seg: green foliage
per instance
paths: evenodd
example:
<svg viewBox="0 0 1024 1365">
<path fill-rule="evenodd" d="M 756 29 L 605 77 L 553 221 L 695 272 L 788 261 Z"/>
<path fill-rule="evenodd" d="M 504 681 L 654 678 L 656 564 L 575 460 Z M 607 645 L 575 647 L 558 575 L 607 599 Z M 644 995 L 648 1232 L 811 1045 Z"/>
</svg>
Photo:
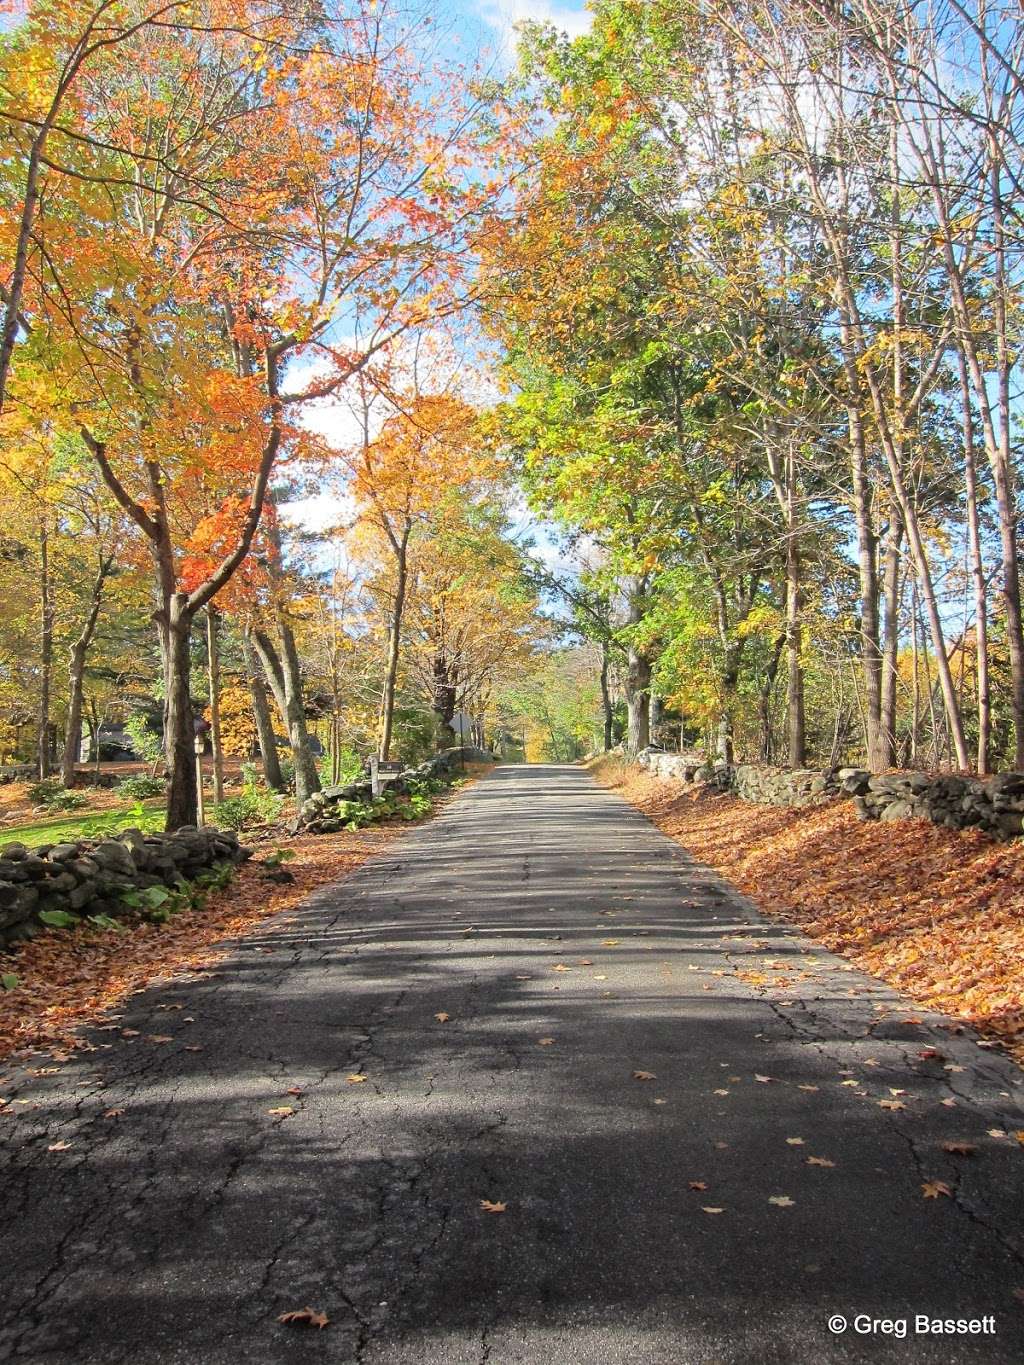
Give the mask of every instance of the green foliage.
<svg viewBox="0 0 1024 1365">
<path fill-rule="evenodd" d="M 161 736 L 150 728 L 144 715 L 135 712 L 127 718 L 124 724 L 124 730 L 131 740 L 133 749 L 139 758 L 148 763 L 157 763 L 163 755 Z"/>
<path fill-rule="evenodd" d="M 10 991 L 16 989 L 20 983 L 20 979 L 17 973 L 3 973 L 0 977 L 0 987 L 5 991 Z"/>
<path fill-rule="evenodd" d="M 122 892 L 121 899 L 126 906 L 138 912 L 151 923 L 164 924 L 175 914 L 187 909 L 201 910 L 209 893 L 224 889 L 233 880 L 235 869 L 231 863 L 221 863 L 198 874 L 192 882 L 180 878 L 174 887 L 156 886 Z"/>
<path fill-rule="evenodd" d="M 81 917 L 61 910 L 40 911 L 38 917 L 41 922 L 48 927 L 55 928 L 70 928 L 81 924 Z"/>
<path fill-rule="evenodd" d="M 270 867 L 278 867 L 283 863 L 294 859 L 297 855 L 295 849 L 283 848 L 279 847 L 263 859 L 263 865 Z"/>
<path fill-rule="evenodd" d="M 34 806 L 41 806 L 48 811 L 71 811 L 84 808 L 89 802 L 85 794 L 63 787 L 57 780 L 47 779 L 30 785 L 27 792 L 28 797 Z"/>
<path fill-rule="evenodd" d="M 282 804 L 282 797 L 264 788 L 247 788 L 240 794 L 227 798 L 213 807 L 214 822 L 222 828 L 236 831 L 271 823 L 278 817 Z"/>
<path fill-rule="evenodd" d="M 197 874 L 192 885 L 206 892 L 223 890 L 231 883 L 235 875 L 235 869 L 233 863 L 223 862 Z"/>
<path fill-rule="evenodd" d="M 87 922 L 94 927 L 101 930 L 112 930 L 120 932 L 124 932 L 126 928 L 120 921 L 106 914 L 87 915 Z"/>
<path fill-rule="evenodd" d="M 363 759 L 357 751 L 349 746 L 341 746 L 338 756 L 338 777 L 334 776 L 333 760 L 331 754 L 324 754 L 319 759 L 317 765 L 320 778 L 325 785 L 337 784 L 342 785 L 360 778 L 364 772 Z"/>
<path fill-rule="evenodd" d="M 116 784 L 115 791 L 126 799 L 141 800 L 163 796 L 166 789 L 166 782 L 161 778 L 144 774 L 138 774 L 125 777 Z"/>
</svg>

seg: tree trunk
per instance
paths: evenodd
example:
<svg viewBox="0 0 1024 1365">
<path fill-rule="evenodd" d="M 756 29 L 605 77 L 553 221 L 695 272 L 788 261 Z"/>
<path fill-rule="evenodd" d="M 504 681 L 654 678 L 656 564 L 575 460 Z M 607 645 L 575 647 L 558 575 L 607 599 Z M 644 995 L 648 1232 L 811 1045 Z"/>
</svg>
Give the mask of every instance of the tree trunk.
<svg viewBox="0 0 1024 1365">
<path fill-rule="evenodd" d="M 881 695 L 882 659 L 879 641 L 879 601 L 877 571 L 877 542 L 872 519 L 870 486 L 863 428 L 859 411 L 851 407 L 848 413 L 854 515 L 857 532 L 861 609 L 861 652 L 865 697 L 866 762 L 872 772 L 882 771 L 886 765 L 882 750 Z"/>
<path fill-rule="evenodd" d="M 436 716 L 437 734 L 436 738 L 438 751 L 454 747 L 456 739 L 455 731 L 451 723 L 455 713 L 457 698 L 457 686 L 451 676 L 448 660 L 442 651 L 435 656 L 433 668 L 433 691 L 432 708 Z"/>
<path fill-rule="evenodd" d="M 897 759 L 897 699 L 899 628 L 899 612 L 901 593 L 900 569 L 903 528 L 893 509 L 893 517 L 886 543 L 882 594 L 885 606 L 885 633 L 882 674 L 882 702 L 880 750 L 885 768 L 895 766 Z"/>
<path fill-rule="evenodd" d="M 195 745 L 194 718 L 190 692 L 191 637 L 192 613 L 188 611 L 186 593 L 174 593 L 161 615 L 160 624 L 164 655 L 165 682 L 164 725 L 164 745 L 168 779 L 166 830 L 171 831 L 197 822 L 197 775 Z"/>
<path fill-rule="evenodd" d="M 602 662 L 600 674 L 600 680 L 603 720 L 603 749 L 606 754 L 613 748 L 613 712 L 610 693 L 609 682 L 610 653 L 608 641 L 602 641 L 601 647 L 602 653 Z"/>
<path fill-rule="evenodd" d="M 250 682 L 253 712 L 263 766 L 264 777 L 269 789 L 282 793 L 285 786 L 281 771 L 266 688 L 260 672 L 249 628 L 245 628 L 242 635 L 243 651 Z"/>
<path fill-rule="evenodd" d="M 787 538 L 786 565 L 786 619 L 788 763 L 794 769 L 806 767 L 804 688 L 801 656 L 802 638 L 801 610 L 802 606 L 801 569 L 799 545 L 792 520 Z"/>
<path fill-rule="evenodd" d="M 649 658 L 639 649 L 631 635 L 628 646 L 625 686 L 627 713 L 626 753 L 633 758 L 650 744 L 650 687 L 652 668 Z M 648 582 L 647 577 L 637 577 L 628 582 L 628 625 L 636 627 L 644 617 Z"/>
<path fill-rule="evenodd" d="M 721 708 L 716 729 L 715 742 L 716 757 L 719 761 L 731 765 L 734 761 L 734 712 L 743 642 L 734 639 L 726 643 L 721 678 Z"/>
<path fill-rule="evenodd" d="M 224 764 L 221 738 L 219 634 L 219 613 L 211 601 L 206 607 L 207 626 L 209 700 L 211 723 L 210 731 L 214 774 L 214 799 L 217 804 L 224 800 Z"/>
<path fill-rule="evenodd" d="M 311 749 L 306 725 L 298 654 L 293 632 L 282 609 L 276 613 L 281 650 L 279 655 L 270 637 L 260 630 L 255 632 L 255 644 L 287 730 L 295 772 L 295 789 L 296 805 L 300 809 L 313 793 L 321 789 L 320 779 Z"/>
<path fill-rule="evenodd" d="M 964 444 L 965 496 L 968 531 L 968 555 L 974 595 L 978 722 L 977 765 L 979 775 L 986 776 L 990 769 L 991 711 L 987 631 L 987 600 L 978 506 L 974 423 L 965 360 L 960 352 L 959 363 Z"/>
<path fill-rule="evenodd" d="M 771 763 L 774 757 L 774 742 L 771 711 L 772 694 L 777 676 L 783 650 L 787 642 L 787 636 L 785 632 L 776 637 L 760 691 L 759 702 L 759 712 L 761 727 L 761 756 L 764 762 Z"/>
<path fill-rule="evenodd" d="M 81 633 L 71 648 L 69 664 L 69 704 L 62 763 L 62 782 L 65 787 L 73 786 L 76 766 L 81 748 L 85 666 L 89 647 L 92 641 L 100 614 L 104 584 L 112 568 L 112 559 L 101 559 L 91 594 L 89 611 Z"/>
<path fill-rule="evenodd" d="M 629 756 L 635 756 L 650 744 L 650 685 L 652 669 L 651 662 L 637 652 L 632 643 L 629 647 L 625 690 L 628 716 L 626 749 Z"/>
<path fill-rule="evenodd" d="M 396 688 L 400 654 L 401 630 L 407 587 L 407 553 L 409 528 L 396 546 L 396 587 L 389 635 L 386 673 L 381 708 L 381 728 L 379 756 L 382 761 L 388 761 L 392 736 Z"/>
<path fill-rule="evenodd" d="M 40 651 L 40 685 L 38 709 L 37 769 L 40 780 L 45 780 L 50 772 L 50 697 L 51 689 L 55 606 L 49 559 L 49 527 L 45 513 L 40 520 L 40 594 L 41 616 Z"/>
<path fill-rule="evenodd" d="M 87 646 L 80 638 L 71 648 L 69 667 L 69 703 L 61 770 L 61 780 L 64 787 L 69 788 L 74 785 L 76 768 L 81 748 L 83 721 L 84 680 Z"/>
</svg>

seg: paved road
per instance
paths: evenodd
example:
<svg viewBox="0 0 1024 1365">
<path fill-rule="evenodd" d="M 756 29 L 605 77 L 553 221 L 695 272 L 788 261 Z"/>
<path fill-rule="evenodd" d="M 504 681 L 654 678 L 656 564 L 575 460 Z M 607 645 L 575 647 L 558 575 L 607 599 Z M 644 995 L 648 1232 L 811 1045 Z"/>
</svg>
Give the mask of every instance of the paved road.
<svg viewBox="0 0 1024 1365">
<path fill-rule="evenodd" d="M 240 944 L 219 970 L 134 997 L 119 1022 L 128 1033 L 95 1031 L 96 1051 L 18 1087 L 22 1116 L 6 1124 L 0 1162 L 0 1359 L 54 1365 L 294 1365 L 359 1361 L 369 1365 L 593 1365 L 848 1361 L 1017 1362 L 1024 1358 L 1024 1274 L 1020 1072 L 794 934 L 762 922 L 738 896 L 580 770 L 556 766 L 499 769 L 382 857 Z M 916 1336 L 914 1316 L 994 1319 L 995 1336 Z M 906 1337 L 829 1333 L 830 1314 L 909 1321 Z M 310 1305 L 332 1319 L 325 1331 L 279 1326 L 277 1314 Z M 976 1156 L 946 1154 L 942 1141 L 969 1141 Z M 508 1204 L 504 1214 L 481 1211 L 482 1200 Z M 923 1197 L 928 1180 L 951 1191 Z"/>
</svg>

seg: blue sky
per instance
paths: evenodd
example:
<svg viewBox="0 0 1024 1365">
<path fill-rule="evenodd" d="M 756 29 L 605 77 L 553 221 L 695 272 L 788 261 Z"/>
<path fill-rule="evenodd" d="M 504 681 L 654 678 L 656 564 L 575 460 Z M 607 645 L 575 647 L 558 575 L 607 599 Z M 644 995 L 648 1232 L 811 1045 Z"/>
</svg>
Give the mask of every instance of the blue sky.
<svg viewBox="0 0 1024 1365">
<path fill-rule="evenodd" d="M 509 55 L 514 47 L 514 31 L 516 23 L 529 20 L 549 23 L 575 37 L 589 28 L 589 18 L 584 5 L 573 0 L 450 0 L 451 12 L 462 19 L 470 31 L 478 30 L 485 42 L 499 44 Z"/>
</svg>

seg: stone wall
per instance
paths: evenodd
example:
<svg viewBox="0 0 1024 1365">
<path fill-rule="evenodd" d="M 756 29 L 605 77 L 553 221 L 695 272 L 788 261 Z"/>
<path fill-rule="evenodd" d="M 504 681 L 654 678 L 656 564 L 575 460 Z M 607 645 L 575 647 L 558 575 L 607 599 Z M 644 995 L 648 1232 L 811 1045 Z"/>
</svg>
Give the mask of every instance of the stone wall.
<svg viewBox="0 0 1024 1365">
<path fill-rule="evenodd" d="M 752 803 L 791 807 L 812 807 L 837 799 L 852 799 L 860 819 L 889 821 L 921 817 L 953 829 L 978 828 L 1000 839 L 1016 838 L 1024 829 L 1024 773 L 1007 773 L 984 779 L 953 774 L 932 775 L 915 772 L 873 775 L 869 771 L 849 767 L 827 770 L 795 770 L 750 764 L 728 765 L 709 762 L 700 755 L 663 753 L 650 749 L 640 754 L 637 761 L 655 775 L 690 786 L 707 785 L 719 791 L 728 791 Z"/>
<path fill-rule="evenodd" d="M 146 834 L 132 828 L 113 838 L 38 845 L 31 849 L 16 841 L 0 846 L 0 948 L 30 937 L 44 927 L 38 916 L 40 912 L 55 911 L 86 915 L 124 916 L 131 911 L 122 898 L 123 893 L 154 886 L 172 886 L 180 879 L 190 880 L 200 872 L 222 862 L 240 863 L 249 857 L 251 851 L 241 846 L 237 834 L 212 828 L 185 827 L 172 834 Z"/>
<path fill-rule="evenodd" d="M 326 788 L 314 794 L 305 802 L 293 827 L 295 832 L 332 833 L 343 828 L 348 818 L 344 809 L 345 802 L 370 800 L 372 793 L 371 779 L 367 776 L 350 783 Z M 449 777 L 459 768 L 464 754 L 466 762 L 493 761 L 493 755 L 474 748 L 466 747 L 445 750 L 413 768 L 406 770 L 388 782 L 385 790 L 405 795 L 420 780 L 437 777 Z"/>
</svg>

